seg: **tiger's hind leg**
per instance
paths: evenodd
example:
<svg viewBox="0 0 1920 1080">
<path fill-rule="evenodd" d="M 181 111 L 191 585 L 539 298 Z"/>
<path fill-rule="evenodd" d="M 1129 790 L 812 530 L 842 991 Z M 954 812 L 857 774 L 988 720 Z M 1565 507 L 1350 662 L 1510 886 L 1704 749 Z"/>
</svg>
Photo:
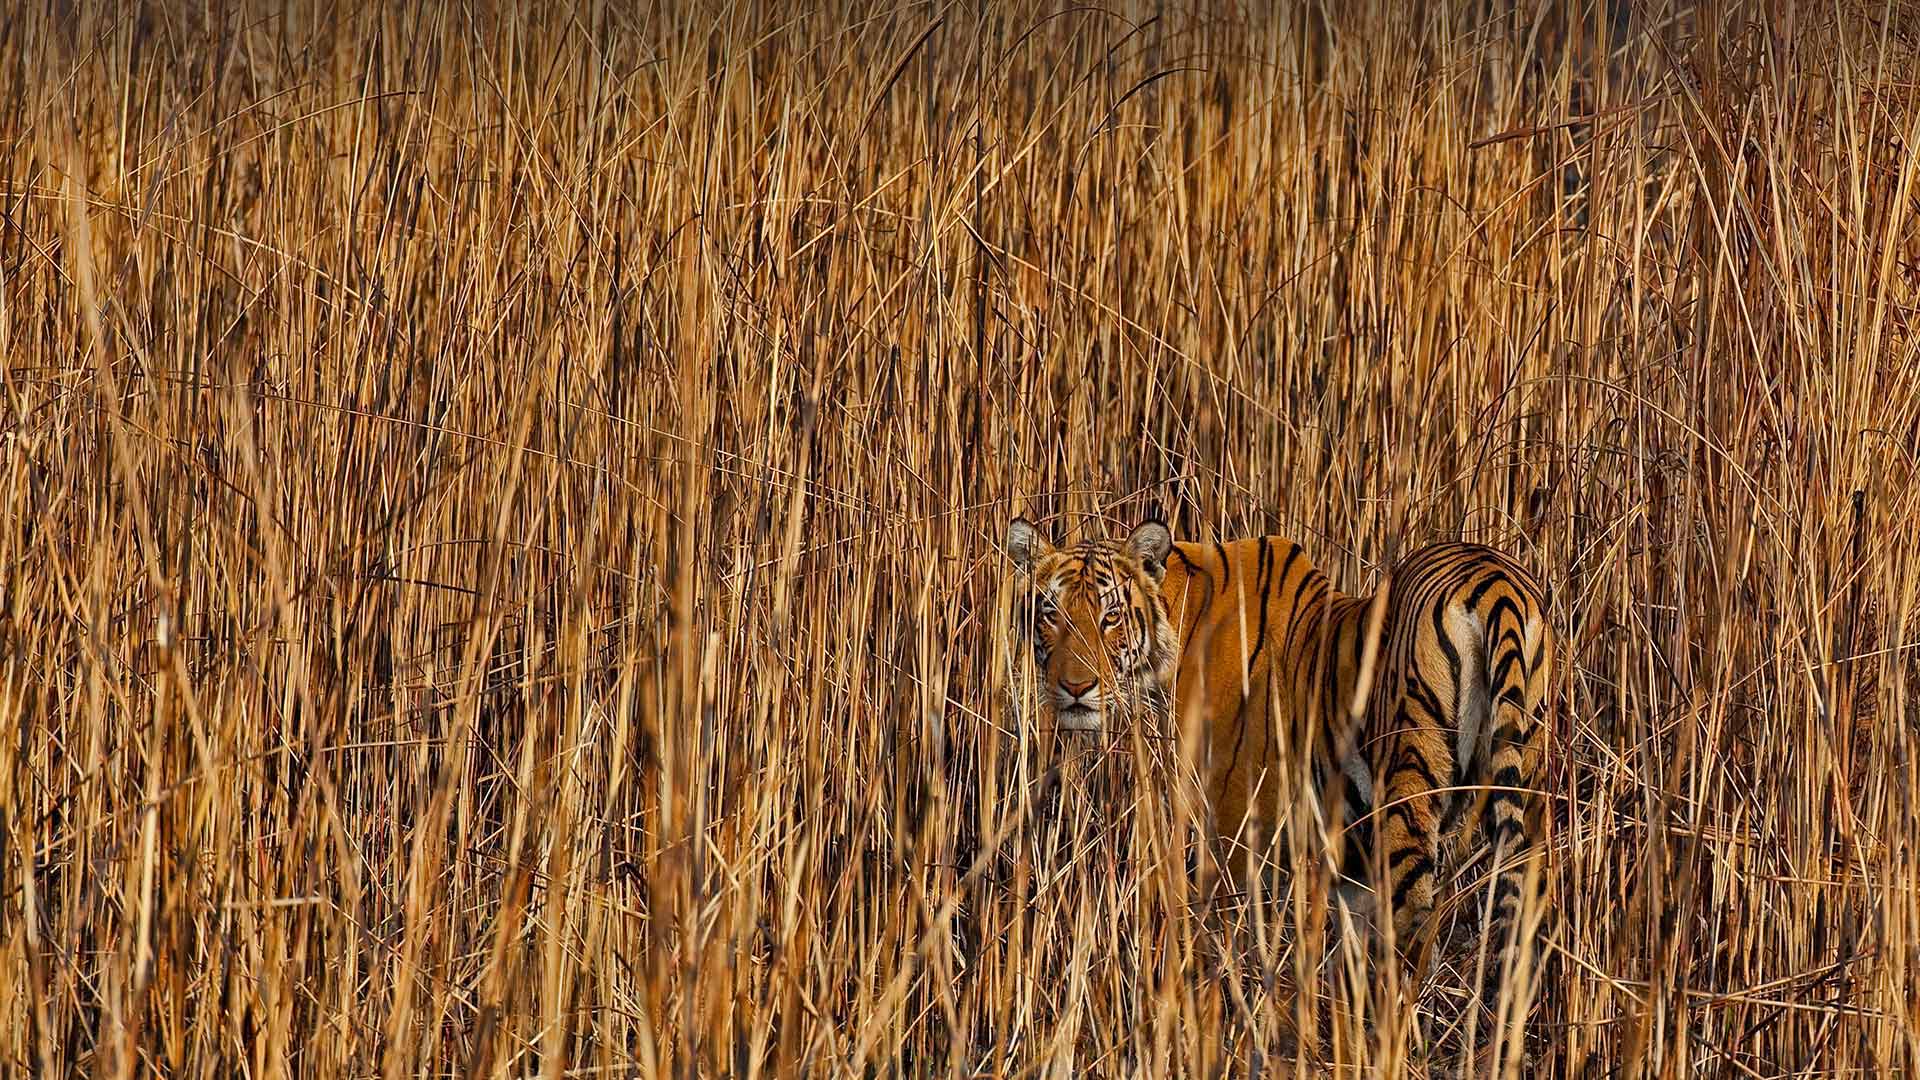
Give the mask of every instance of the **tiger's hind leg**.
<svg viewBox="0 0 1920 1080">
<path fill-rule="evenodd" d="M 1410 671 L 1391 713 L 1392 725 L 1383 745 L 1382 765 L 1375 773 L 1384 779 L 1379 800 L 1379 857 L 1384 864 L 1385 908 L 1390 914 L 1397 946 L 1419 968 L 1423 966 L 1437 879 L 1439 847 L 1447 795 L 1443 779 L 1453 772 L 1448 733 L 1450 729 L 1441 700 L 1416 673 Z"/>
<path fill-rule="evenodd" d="M 1490 964 L 1487 974 L 1491 986 L 1514 961 L 1525 943 L 1516 939 L 1516 927 L 1530 881 L 1535 878 L 1540 851 L 1535 839 L 1534 792 L 1538 785 L 1546 730 L 1540 713 L 1552 642 L 1537 626 L 1530 635 L 1516 620 L 1497 620 L 1489 626 L 1489 680 L 1492 728 L 1486 774 L 1488 787 L 1480 819 L 1481 829 L 1493 855 L 1491 903 L 1485 925 Z"/>
</svg>

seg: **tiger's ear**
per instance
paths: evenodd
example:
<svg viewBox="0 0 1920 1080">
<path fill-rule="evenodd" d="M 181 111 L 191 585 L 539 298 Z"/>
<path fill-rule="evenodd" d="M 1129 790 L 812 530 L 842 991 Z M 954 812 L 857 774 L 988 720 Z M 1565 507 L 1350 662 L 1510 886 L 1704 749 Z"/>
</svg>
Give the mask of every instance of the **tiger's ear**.
<svg viewBox="0 0 1920 1080">
<path fill-rule="evenodd" d="M 1022 572 L 1031 572 L 1039 560 L 1052 552 L 1053 548 L 1041 534 L 1036 526 L 1024 517 L 1015 517 L 1008 525 L 1007 546 L 1008 554 L 1015 567 Z"/>
<path fill-rule="evenodd" d="M 1135 529 L 1128 541 L 1128 550 L 1141 560 L 1143 568 L 1154 581 L 1158 582 L 1164 575 L 1166 560 L 1172 548 L 1172 539 L 1169 527 L 1157 518 L 1150 518 Z"/>
</svg>

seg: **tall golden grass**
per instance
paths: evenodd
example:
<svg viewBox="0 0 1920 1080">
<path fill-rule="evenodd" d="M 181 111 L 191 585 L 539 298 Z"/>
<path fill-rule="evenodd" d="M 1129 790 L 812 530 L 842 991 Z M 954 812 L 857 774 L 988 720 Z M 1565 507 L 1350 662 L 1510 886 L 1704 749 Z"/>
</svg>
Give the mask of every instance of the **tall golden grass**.
<svg viewBox="0 0 1920 1080">
<path fill-rule="evenodd" d="M 1909 3 L 1542 5 L 1060 5 L 614 5 L 48 4 L 0 23 L 0 349 L 6 369 L 0 435 L 0 707 L 20 719 L 0 745 L 0 1071 L 56 1076 L 1004 1076 L 1427 1075 L 1490 1064 L 1540 1075 L 1881 1075 L 1920 1068 L 1920 817 L 1916 817 L 1920 210 L 1919 14 Z M 1163 513 L 1183 538 L 1285 533 L 1353 592 L 1416 542 L 1465 535 L 1514 551 L 1549 583 L 1558 636 L 1540 966 L 1476 1010 L 1452 961 L 1418 985 L 1329 942 L 1323 879 L 1280 875 L 1270 903 L 1217 904 L 1194 885 L 1192 820 L 1146 739 L 1066 742 L 1008 712 L 1003 524 L 1018 511 L 1071 539 Z M 1476 1060 L 1459 1023 L 1508 1036 Z"/>
</svg>

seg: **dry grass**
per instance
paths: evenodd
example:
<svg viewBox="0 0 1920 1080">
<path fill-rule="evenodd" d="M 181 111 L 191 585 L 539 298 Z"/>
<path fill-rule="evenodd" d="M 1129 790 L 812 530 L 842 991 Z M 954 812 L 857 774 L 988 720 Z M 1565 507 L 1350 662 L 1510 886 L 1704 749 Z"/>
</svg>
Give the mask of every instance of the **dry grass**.
<svg viewBox="0 0 1920 1080">
<path fill-rule="evenodd" d="M 1869 1075 L 1920 1068 L 1920 821 L 1914 804 L 1920 575 L 1916 37 L 1910 3 L 1640 10 L 1630 26 L 1554 0 L 1518 14 L 1391 4 L 1265 15 L 955 4 L 853 9 L 563 7 L 66 4 L 0 22 L 1 196 L 0 707 L 24 720 L 0 746 L 0 1070 L 58 1075 L 1215 1075 L 1335 1064 L 1398 1077 L 1451 1068 L 1462 974 L 1449 965 L 1418 995 L 1299 938 L 1325 910 L 1304 877 L 1278 907 L 1208 908 L 1185 873 L 1194 835 L 1136 739 L 1093 758 L 1007 715 L 999 537 L 1019 509 L 1071 537 L 1163 512 L 1187 538 L 1287 533 L 1354 591 L 1411 542 L 1463 534 L 1515 550 L 1551 584 L 1559 635 L 1547 961 L 1526 1006 L 1540 1075 Z"/>
</svg>

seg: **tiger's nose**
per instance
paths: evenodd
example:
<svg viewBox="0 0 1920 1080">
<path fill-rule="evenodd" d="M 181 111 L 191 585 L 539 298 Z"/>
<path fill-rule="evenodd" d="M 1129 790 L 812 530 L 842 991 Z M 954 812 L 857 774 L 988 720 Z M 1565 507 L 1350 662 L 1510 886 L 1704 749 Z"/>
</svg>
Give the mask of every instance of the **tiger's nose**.
<svg viewBox="0 0 1920 1080">
<path fill-rule="evenodd" d="M 1078 698 L 1083 696 L 1094 688 L 1097 680 L 1088 680 L 1079 684 L 1068 680 L 1061 680 L 1061 687 L 1068 695 L 1074 698 Z"/>
</svg>

